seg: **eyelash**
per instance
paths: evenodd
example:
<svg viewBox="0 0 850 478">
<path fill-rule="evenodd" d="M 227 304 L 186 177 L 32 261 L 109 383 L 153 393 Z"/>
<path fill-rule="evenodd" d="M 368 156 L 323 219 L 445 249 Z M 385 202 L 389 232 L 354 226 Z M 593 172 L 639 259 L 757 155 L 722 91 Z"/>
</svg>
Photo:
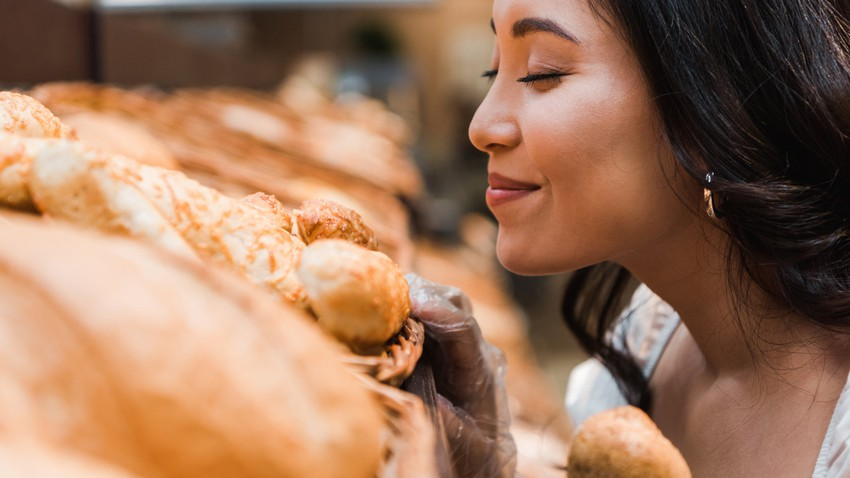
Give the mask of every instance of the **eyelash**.
<svg viewBox="0 0 850 478">
<path fill-rule="evenodd" d="M 517 79 L 518 82 L 524 83 L 528 86 L 542 86 L 552 84 L 552 85 L 560 83 L 562 77 L 567 75 L 563 73 L 546 73 L 542 74 L 530 74 L 524 77 Z"/>
<path fill-rule="evenodd" d="M 531 86 L 542 83 L 559 83 L 561 78 L 568 75 L 565 73 L 544 73 L 542 74 L 530 74 L 524 77 L 517 79 L 518 82 Z M 496 77 L 498 73 L 497 69 L 484 71 L 481 76 L 484 78 L 491 79 Z"/>
</svg>

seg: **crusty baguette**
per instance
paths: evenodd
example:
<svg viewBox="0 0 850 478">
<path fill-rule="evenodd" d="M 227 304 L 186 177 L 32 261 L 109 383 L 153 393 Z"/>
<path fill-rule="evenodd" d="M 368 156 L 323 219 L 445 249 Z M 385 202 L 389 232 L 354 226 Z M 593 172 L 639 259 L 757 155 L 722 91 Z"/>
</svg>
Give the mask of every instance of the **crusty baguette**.
<svg viewBox="0 0 850 478">
<path fill-rule="evenodd" d="M 0 212 L 0 391 L 0 438 L 38 442 L 99 458 L 141 476 L 171 478 L 193 477 L 220 478 L 269 477 L 374 478 L 381 457 L 384 425 L 380 404 L 342 364 L 342 347 L 325 335 L 301 309 L 283 304 L 223 270 L 199 266 L 140 242 L 73 228 L 69 225 Z"/>
<path fill-rule="evenodd" d="M 30 182 L 31 191 L 40 210 L 81 223 L 143 236 L 160 243 L 165 239 L 157 236 L 158 230 L 140 232 L 125 225 L 138 223 L 139 217 L 147 218 L 160 215 L 165 223 L 176 231 L 176 237 L 185 242 L 202 258 L 239 271 L 252 282 L 270 287 L 285 301 L 303 305 L 305 301 L 303 289 L 295 274 L 298 257 L 304 246 L 302 242 L 280 227 L 274 218 L 241 201 L 228 197 L 185 176 L 182 172 L 144 165 L 131 159 L 86 148 L 80 143 L 58 143 L 34 158 Z"/>
<path fill-rule="evenodd" d="M 688 466 L 678 449 L 665 437 L 650 418 L 640 409 L 630 406 L 623 406 L 596 414 L 584 421 L 578 428 L 570 446 L 568 462 L 568 478 L 690 478 L 691 474 Z"/>
<path fill-rule="evenodd" d="M 299 208 L 293 211 L 296 219 L 296 235 L 304 242 L 308 244 L 321 239 L 343 239 L 371 250 L 378 250 L 378 244 L 375 234 L 365 223 L 359 213 L 334 201 L 323 199 L 314 199 L 302 202 Z"/>
<path fill-rule="evenodd" d="M 315 313 L 320 324 L 333 335 L 359 353 L 369 353 L 380 349 L 383 344 L 400 330 L 409 313 L 410 305 L 408 284 L 398 265 L 382 252 L 370 250 L 342 239 L 326 239 L 311 243 L 303 251 L 297 273 L 304 286 L 310 307 Z"/>
<path fill-rule="evenodd" d="M 41 212 L 51 216 L 94 227 L 98 229 L 142 238 L 183 256 L 197 258 L 195 252 L 179 233 L 149 200 L 138 190 L 118 176 L 111 156 L 88 148 L 81 143 L 73 141 L 20 138 L 20 142 L 28 146 L 28 151 L 32 151 L 35 157 L 31 159 L 32 170 L 28 176 L 28 187 L 33 201 Z"/>
</svg>

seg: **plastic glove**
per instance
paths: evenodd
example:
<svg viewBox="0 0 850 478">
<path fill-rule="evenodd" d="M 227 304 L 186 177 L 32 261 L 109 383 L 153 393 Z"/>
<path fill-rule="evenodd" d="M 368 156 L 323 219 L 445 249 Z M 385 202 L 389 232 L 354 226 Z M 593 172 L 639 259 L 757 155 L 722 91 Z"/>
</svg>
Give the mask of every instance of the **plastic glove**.
<svg viewBox="0 0 850 478">
<path fill-rule="evenodd" d="M 514 477 L 516 468 L 516 447 L 509 430 L 510 419 L 504 382 L 506 365 L 503 353 L 483 339 L 481 331 L 472 314 L 471 305 L 465 294 L 458 288 L 437 284 L 414 274 L 406 275 L 410 286 L 411 316 L 424 323 L 426 339 L 422 350 L 431 365 L 437 390 L 439 410 L 447 440 L 448 450 L 455 477 Z"/>
</svg>

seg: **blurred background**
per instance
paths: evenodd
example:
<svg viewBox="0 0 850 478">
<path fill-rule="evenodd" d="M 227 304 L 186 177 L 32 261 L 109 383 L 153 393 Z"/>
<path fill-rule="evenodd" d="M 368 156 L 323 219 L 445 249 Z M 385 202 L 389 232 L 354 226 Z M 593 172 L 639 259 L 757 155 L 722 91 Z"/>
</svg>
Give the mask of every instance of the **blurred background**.
<svg viewBox="0 0 850 478">
<path fill-rule="evenodd" d="M 369 98 L 375 115 L 401 122 L 382 130 L 402 151 L 421 177 L 421 188 L 390 190 L 402 203 L 409 220 L 403 224 L 417 251 L 448 251 L 440 265 L 432 268 L 437 279 L 472 289 L 474 284 L 489 280 L 503 293 L 528 339 L 533 358 L 557 399 L 561 401 L 569 369 L 583 357 L 560 321 L 559 308 L 565 277 L 524 278 L 511 275 L 499 266 L 492 251 L 496 228 L 482 200 L 486 182 L 486 156 L 470 146 L 466 128 L 489 83 L 480 74 L 489 68 L 493 36 L 489 26 L 491 0 L 257 0 L 253 1 L 149 0 L 0 0 L 0 87 L 44 93 L 39 99 L 59 115 L 86 107 L 95 110 L 113 110 L 149 123 L 155 112 L 130 104 L 136 96 L 158 104 L 175 119 L 171 132 L 188 124 L 162 96 L 187 91 L 197 93 L 196 109 L 214 101 L 213 92 L 272 102 L 307 116 L 322 100 L 342 104 L 352 98 Z M 205 179 L 226 175 L 225 169 L 194 163 L 178 148 L 182 143 L 160 130 L 160 136 L 182 165 Z M 98 87 L 115 88 L 126 96 L 112 96 L 109 105 L 90 99 Z M 216 146 L 217 135 L 206 134 L 207 146 Z M 334 132 L 316 141 L 334 141 Z M 69 85 L 87 89 L 69 93 Z M 350 115 L 347 120 L 355 125 L 359 120 Z M 256 134 L 260 126 L 246 126 Z M 345 181 L 335 183 L 345 192 Z"/>
</svg>

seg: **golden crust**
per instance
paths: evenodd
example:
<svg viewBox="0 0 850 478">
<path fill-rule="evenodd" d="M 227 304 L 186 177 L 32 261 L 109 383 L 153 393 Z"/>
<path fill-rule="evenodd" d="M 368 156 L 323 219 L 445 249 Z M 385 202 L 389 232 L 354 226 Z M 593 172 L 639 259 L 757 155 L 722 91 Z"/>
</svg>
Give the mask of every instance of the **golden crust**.
<svg viewBox="0 0 850 478">
<path fill-rule="evenodd" d="M 297 234 L 301 240 L 308 244 L 321 239 L 342 239 L 362 246 L 373 251 L 379 249 L 374 231 L 366 225 L 361 216 L 357 212 L 334 201 L 321 199 L 304 201 L 294 213 L 297 226 Z"/>
<path fill-rule="evenodd" d="M 8 91 L 0 91 L 0 204 L 18 209 L 27 210 L 33 208 L 28 186 L 28 179 L 32 158 L 41 144 L 35 141 L 25 141 L 25 139 L 40 138 L 53 138 L 76 139 L 75 133 L 65 125 L 44 106 L 30 96 Z"/>
<path fill-rule="evenodd" d="M 678 449 L 663 435 L 651 419 L 640 409 L 630 406 L 624 406 L 599 413 L 587 419 L 577 430 L 571 445 L 568 462 L 569 478 L 690 478 L 691 474 L 688 466 Z"/>
<path fill-rule="evenodd" d="M 303 251 L 297 273 L 304 286 L 310 306 L 325 329 L 356 352 L 368 354 L 377 350 L 400 330 L 410 311 L 409 287 L 406 279 L 396 263 L 382 252 L 369 250 L 363 247 L 341 239 L 325 239 L 309 244 Z"/>
<path fill-rule="evenodd" d="M 34 158 L 30 187 L 37 206 L 43 212 L 79 223 L 147 239 L 185 255 L 195 255 L 239 271 L 252 282 L 270 287 L 286 302 L 305 305 L 306 297 L 294 271 L 304 243 L 279 227 L 275 219 L 247 204 L 226 196 L 185 176 L 182 172 L 144 165 L 130 159 L 88 148 L 80 143 L 58 142 Z"/>
<path fill-rule="evenodd" d="M 284 230 L 291 233 L 293 226 L 293 219 L 282 203 L 273 195 L 262 192 L 257 192 L 241 198 L 242 202 L 266 214 L 271 218 L 277 221 L 279 227 Z"/>
<path fill-rule="evenodd" d="M 0 131 L 27 137 L 64 138 L 72 139 L 76 138 L 74 132 L 66 126 L 49 110 L 39 102 L 29 96 L 9 91 L 0 91 Z"/>
</svg>

